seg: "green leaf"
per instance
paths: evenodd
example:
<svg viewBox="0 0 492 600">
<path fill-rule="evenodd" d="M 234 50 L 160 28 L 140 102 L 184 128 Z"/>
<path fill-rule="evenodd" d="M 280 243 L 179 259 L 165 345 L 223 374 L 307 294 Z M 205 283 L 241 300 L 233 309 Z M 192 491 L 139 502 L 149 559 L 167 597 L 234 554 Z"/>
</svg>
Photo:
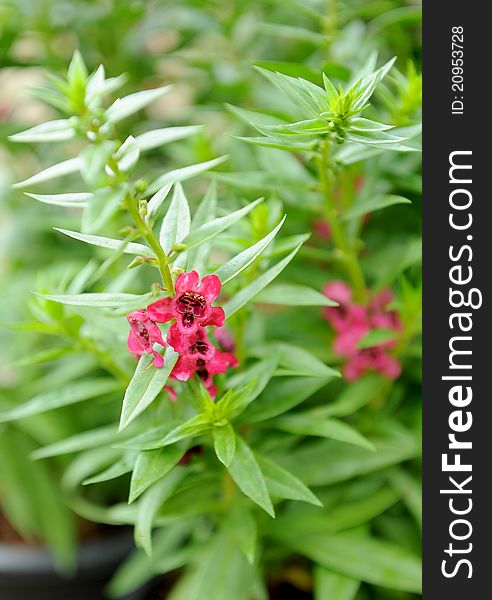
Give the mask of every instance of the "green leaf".
<svg viewBox="0 0 492 600">
<path fill-rule="evenodd" d="M 389 478 L 391 484 L 394 490 L 401 496 L 419 527 L 422 528 L 422 486 L 420 482 L 406 471 L 402 469 L 396 469 L 390 473 Z"/>
<path fill-rule="evenodd" d="M 273 284 L 259 294 L 256 299 L 256 302 L 271 304 L 275 304 L 293 306 L 339 306 L 334 302 L 318 291 L 312 288 L 302 285 L 282 283 L 277 284 Z"/>
<path fill-rule="evenodd" d="M 66 385 L 62 388 L 52 391 L 42 393 L 34 397 L 26 403 L 19 405 L 0 413 L 0 422 L 12 421 L 83 401 L 99 397 L 117 390 L 120 386 L 117 382 L 111 379 L 100 377 L 72 383 Z"/>
<path fill-rule="evenodd" d="M 273 462 L 257 454 L 256 457 L 267 484 L 268 491 L 273 496 L 295 500 L 303 501 L 318 506 L 323 506 L 320 501 L 302 481 L 286 470 Z"/>
<path fill-rule="evenodd" d="M 235 540 L 243 552 L 250 564 L 254 564 L 257 540 L 257 523 L 252 511 L 246 505 L 233 503 L 224 520 L 225 527 L 230 536 Z"/>
<path fill-rule="evenodd" d="M 181 567 L 190 562 L 190 556 L 195 550 L 193 546 L 183 543 L 190 533 L 190 521 L 186 520 L 175 523 L 170 523 L 164 528 L 160 528 L 155 534 L 153 540 L 153 557 L 149 558 L 147 554 L 141 550 L 133 553 L 116 571 L 107 588 L 107 592 L 110 598 L 119 598 L 141 588 L 157 573 L 161 575 Z"/>
<path fill-rule="evenodd" d="M 393 66 L 396 60 L 395 56 L 376 71 L 367 75 L 361 80 L 359 88 L 361 92 L 353 106 L 353 110 L 362 110 L 372 95 L 377 86 Z"/>
<path fill-rule="evenodd" d="M 144 549 L 148 556 L 152 556 L 152 546 L 151 535 L 153 522 L 157 512 L 166 499 L 172 495 L 176 487 L 184 475 L 183 469 L 176 469 L 168 473 L 148 490 L 140 503 L 137 518 L 135 525 L 134 537 L 136 545 Z"/>
<path fill-rule="evenodd" d="M 145 90 L 131 94 L 125 97 L 117 99 L 106 111 L 105 116 L 106 121 L 111 124 L 118 122 L 146 107 L 155 100 L 168 92 L 171 88 L 171 85 L 159 88 Z"/>
<path fill-rule="evenodd" d="M 224 532 L 213 535 L 203 547 L 201 552 L 196 552 L 184 574 L 173 588 L 168 596 L 167 600 L 249 600 L 254 571 L 233 538 Z"/>
<path fill-rule="evenodd" d="M 141 357 L 138 364 L 133 377 L 128 386 L 124 396 L 119 427 L 119 431 L 128 426 L 136 417 L 148 407 L 162 390 L 179 356 L 171 347 L 167 347 L 164 354 L 164 366 L 160 368 L 153 367 L 153 355 L 146 354 Z"/>
<path fill-rule="evenodd" d="M 228 419 L 234 419 L 239 415 L 261 394 L 268 384 L 273 376 L 278 366 L 279 360 L 278 356 L 274 355 L 259 362 L 252 367 L 234 377 L 229 380 L 230 392 L 218 401 L 215 406 L 216 414 Z"/>
<path fill-rule="evenodd" d="M 339 373 L 324 363 L 311 353 L 303 348 L 282 342 L 275 343 L 267 343 L 259 348 L 253 348 L 251 353 L 263 356 L 270 356 L 275 355 L 279 357 L 280 365 L 283 367 L 282 374 L 325 378 L 330 377 L 340 377 Z"/>
<path fill-rule="evenodd" d="M 263 251 L 272 241 L 284 223 L 286 217 L 284 216 L 279 224 L 268 234 L 258 242 L 238 254 L 220 267 L 215 273 L 219 278 L 222 284 L 225 284 L 236 276 L 251 264 Z"/>
<path fill-rule="evenodd" d="M 207 431 L 211 428 L 210 416 L 207 414 L 199 414 L 174 428 L 163 437 L 154 442 L 150 442 L 148 448 L 158 448 L 174 444 L 180 440 L 199 435 Z"/>
<path fill-rule="evenodd" d="M 192 248 L 216 236 L 248 214 L 252 210 L 264 199 L 260 198 L 255 201 L 240 209 L 223 217 L 221 217 L 205 223 L 196 229 L 193 229 L 190 233 L 181 243 L 188 249 Z"/>
<path fill-rule="evenodd" d="M 229 467 L 234 457 L 236 445 L 236 438 L 234 430 L 230 423 L 220 426 L 215 426 L 213 430 L 214 448 L 218 459 L 227 467 Z"/>
<path fill-rule="evenodd" d="M 247 444 L 241 437 L 237 436 L 236 445 L 236 450 L 232 461 L 228 468 L 230 474 L 242 492 L 267 512 L 272 517 L 276 516 L 269 496 L 265 479 L 262 473 L 253 453 Z"/>
<path fill-rule="evenodd" d="M 301 403 L 327 384 L 331 378 L 305 377 L 285 377 L 274 379 L 268 387 L 244 413 L 240 419 L 240 423 L 256 423 L 280 415 Z"/>
<path fill-rule="evenodd" d="M 276 23 L 259 23 L 259 30 L 271 36 L 277 36 L 284 37 L 291 41 L 296 40 L 294 41 L 308 42 L 313 44 L 316 46 L 323 46 L 328 44 L 330 39 L 328 35 L 319 33 L 306 28 Z"/>
<path fill-rule="evenodd" d="M 364 132 L 369 131 L 373 132 L 376 131 L 384 131 L 389 130 L 394 128 L 393 126 L 381 123 L 364 118 L 355 117 L 350 120 L 350 129 L 352 130 Z"/>
<path fill-rule="evenodd" d="M 180 244 L 184 238 L 189 234 L 191 221 L 189 206 L 181 184 L 179 182 L 175 184 L 173 196 L 167 212 L 163 220 L 159 237 L 161 246 L 168 255 L 175 244 Z"/>
<path fill-rule="evenodd" d="M 54 229 L 59 232 L 72 238 L 92 245 L 117 251 L 124 247 L 123 253 L 128 254 L 142 256 L 149 258 L 155 258 L 154 252 L 148 247 L 142 244 L 135 243 L 99 236 L 82 233 L 55 227 Z"/>
<path fill-rule="evenodd" d="M 153 130 L 140 135 L 135 138 L 132 145 L 132 148 L 137 148 L 141 151 L 146 151 L 163 145 L 175 141 L 186 138 L 202 130 L 203 126 L 199 125 L 200 126 L 192 126 L 172 127 Z"/>
<path fill-rule="evenodd" d="M 243 307 L 250 301 L 265 287 L 275 279 L 290 262 L 297 253 L 301 246 L 299 245 L 286 257 L 258 277 L 251 283 L 239 292 L 230 300 L 224 305 L 224 310 L 228 318 L 230 317 Z"/>
<path fill-rule="evenodd" d="M 280 140 L 278 136 L 264 137 L 254 137 L 232 136 L 236 139 L 250 144 L 264 147 L 290 151 L 292 152 L 301 151 L 307 152 L 313 150 L 316 144 L 315 140 L 307 142 L 294 141 L 294 137 L 287 141 L 284 137 Z"/>
<path fill-rule="evenodd" d="M 113 443 L 118 439 L 117 434 L 117 429 L 112 425 L 110 425 L 76 434 L 54 443 L 40 448 L 32 453 L 32 457 L 35 459 L 57 456 Z"/>
<path fill-rule="evenodd" d="M 172 468 L 176 466 L 183 456 L 185 449 L 177 445 L 141 452 L 138 456 L 133 471 L 130 486 L 129 498 L 128 502 L 131 503 L 135 500 L 153 484 L 167 474 Z"/>
<path fill-rule="evenodd" d="M 76 136 L 72 121 L 69 119 L 60 119 L 57 120 L 46 122 L 19 133 L 9 136 L 9 140 L 16 142 L 23 142 L 27 143 L 36 142 L 47 142 L 68 140 Z"/>
<path fill-rule="evenodd" d="M 60 295 L 36 294 L 45 299 L 68 305 L 89 307 L 110 308 L 116 308 L 125 306 L 132 302 L 137 302 L 143 304 L 152 297 L 148 294 L 140 295 L 125 293 L 86 293 L 84 294 L 70 294 Z"/>
<path fill-rule="evenodd" d="M 82 481 L 82 485 L 89 485 L 104 482 L 115 479 L 132 471 L 135 464 L 135 455 L 122 457 L 122 459 L 112 464 L 107 468 L 93 476 L 89 477 Z"/>
<path fill-rule="evenodd" d="M 342 220 L 348 221 L 365 215 L 387 207 L 399 204 L 410 204 L 411 201 L 401 196 L 395 195 L 380 195 L 367 198 L 364 202 L 361 202 L 348 209 L 342 216 Z"/>
<path fill-rule="evenodd" d="M 395 339 L 398 334 L 398 332 L 392 329 L 382 329 L 377 328 L 370 331 L 358 342 L 357 347 L 360 349 L 371 348 Z"/>
<path fill-rule="evenodd" d="M 26 195 L 42 203 L 67 207 L 74 208 L 81 207 L 81 208 L 85 207 L 94 194 L 88 193 L 69 193 L 65 194 L 43 195 L 28 193 Z"/>
<path fill-rule="evenodd" d="M 301 553 L 321 566 L 352 578 L 388 588 L 416 593 L 421 593 L 421 562 L 418 557 L 398 545 L 356 533 L 342 533 L 337 535 L 311 534 L 289 540 L 288 544 L 297 552 Z"/>
<path fill-rule="evenodd" d="M 122 186 L 117 188 L 105 188 L 96 191 L 88 202 L 83 214 L 81 229 L 85 232 L 90 232 L 94 233 L 106 225 L 120 207 L 122 203 L 125 194 L 125 190 Z"/>
<path fill-rule="evenodd" d="M 360 586 L 360 582 L 351 578 L 333 572 L 321 566 L 317 565 L 314 571 L 314 600 L 354 600 Z"/>
<path fill-rule="evenodd" d="M 152 224 L 159 213 L 161 207 L 168 195 L 173 186 L 173 183 L 168 183 L 161 188 L 152 196 L 148 202 L 147 207 L 147 220 Z"/>
<path fill-rule="evenodd" d="M 23 181 L 17 183 L 12 186 L 14 188 L 22 188 L 41 183 L 79 171 L 82 164 L 81 158 L 77 157 L 75 158 L 69 159 L 52 166 Z"/>
<path fill-rule="evenodd" d="M 332 440 L 319 440 L 291 453 L 281 460 L 282 465 L 294 473 L 301 475 L 308 485 L 315 486 L 329 485 L 350 479 L 362 475 L 380 470 L 389 466 L 394 465 L 418 456 L 420 452 L 420 442 L 407 434 L 403 434 L 392 432 L 384 436 L 369 438 L 376 448 L 376 452 L 367 452 L 366 449 Z"/>
<path fill-rule="evenodd" d="M 372 451 L 375 450 L 374 446 L 361 434 L 355 429 L 344 422 L 328 418 L 321 419 L 314 414 L 304 413 L 285 416 L 274 421 L 273 426 L 283 431 L 297 435 L 314 436 L 329 438 L 362 447 Z"/>
<path fill-rule="evenodd" d="M 2 511 L 16 529 L 28 540 L 35 536 L 42 539 L 51 548 L 57 567 L 67 574 L 72 572 L 76 557 L 76 535 L 73 517 L 65 503 L 55 474 L 43 463 L 34 464 L 28 456 L 33 449 L 33 444 L 23 433 L 12 428 L 4 428 L 0 435 L 0 476 L 2 483 Z"/>
<path fill-rule="evenodd" d="M 196 230 L 206 223 L 215 219 L 216 215 L 217 197 L 217 185 L 214 177 L 211 182 L 192 219 L 191 228 L 192 232 Z M 211 245 L 210 241 L 206 241 L 194 247 L 187 253 L 188 257 L 188 269 L 193 268 L 199 272 L 203 271 L 207 262 L 210 251 Z"/>
<path fill-rule="evenodd" d="M 77 48 L 73 54 L 71 61 L 68 68 L 67 77 L 70 86 L 74 91 L 78 91 L 80 89 L 84 90 L 87 82 L 88 75 L 87 68 L 80 52 Z"/>
<path fill-rule="evenodd" d="M 152 194 L 164 186 L 170 183 L 174 184 L 194 177 L 224 162 L 228 159 L 228 154 L 215 159 L 181 168 L 166 173 L 153 182 L 149 187 L 147 191 L 148 194 Z"/>
<path fill-rule="evenodd" d="M 272 534 L 281 538 L 292 538 L 313 533 L 330 535 L 365 525 L 395 505 L 399 500 L 398 495 L 386 486 L 375 490 L 373 485 L 367 477 L 365 481 L 352 483 L 352 489 L 367 483 L 365 487 L 366 492 L 357 490 L 359 497 L 353 501 L 350 496 L 350 488 L 344 493 L 336 488 L 329 489 L 323 493 L 326 498 L 327 506 L 324 510 L 312 506 L 296 504 L 290 506 L 288 510 L 277 520 L 270 527 Z"/>
<path fill-rule="evenodd" d="M 369 403 L 383 390 L 386 384 L 384 379 L 380 376 L 376 374 L 369 374 L 345 387 L 343 391 L 333 403 L 328 404 L 322 408 L 323 415 L 328 416 L 344 417 L 352 414 Z"/>
</svg>

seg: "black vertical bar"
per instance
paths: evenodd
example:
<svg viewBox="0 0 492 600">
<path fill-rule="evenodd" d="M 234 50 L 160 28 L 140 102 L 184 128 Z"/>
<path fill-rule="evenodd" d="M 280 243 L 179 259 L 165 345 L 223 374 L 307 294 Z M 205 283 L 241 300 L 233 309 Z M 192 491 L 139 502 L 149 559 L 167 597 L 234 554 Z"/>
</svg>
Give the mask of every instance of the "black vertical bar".
<svg viewBox="0 0 492 600">
<path fill-rule="evenodd" d="M 475 0 L 442 2 L 427 0 L 424 4 L 423 46 L 424 74 L 424 368 L 424 473 L 423 600 L 479 600 L 492 597 L 490 582 L 492 575 L 492 349 L 489 340 L 491 336 L 492 224 L 492 151 L 488 148 L 492 134 L 490 100 L 492 72 L 491 51 L 492 29 L 483 9 L 486 5 Z M 482 308 L 450 307 L 450 288 L 459 291 L 477 305 L 482 294 Z M 449 340 L 455 336 L 472 338 L 455 340 L 454 349 L 471 350 L 472 354 L 455 355 L 454 361 L 460 368 L 449 368 Z M 443 471 L 442 454 L 450 464 L 457 463 L 459 454 L 461 463 L 472 467 L 471 471 Z M 472 448 L 449 449 L 451 433 L 458 442 L 472 442 Z M 452 152 L 466 153 L 453 155 L 453 162 L 473 167 L 452 171 L 450 180 L 450 156 Z M 450 215 L 456 225 L 464 227 L 471 215 L 473 220 L 469 228 L 457 229 L 450 224 Z M 450 195 L 454 204 L 464 207 L 471 196 L 471 207 L 458 209 L 450 205 Z M 452 313 L 467 313 L 460 320 L 456 317 L 450 322 Z M 473 398 L 467 405 L 467 387 L 472 389 Z M 450 403 L 449 394 L 453 386 L 457 387 L 452 398 L 456 404 Z M 469 283 L 455 283 L 469 277 L 473 277 Z M 459 380 L 442 379 L 449 376 L 463 378 Z M 452 296 L 459 305 L 459 294 Z M 462 331 L 473 322 L 469 332 Z M 452 508 L 463 513 L 453 515 Z M 462 265 L 450 273 L 450 268 Z"/>
</svg>

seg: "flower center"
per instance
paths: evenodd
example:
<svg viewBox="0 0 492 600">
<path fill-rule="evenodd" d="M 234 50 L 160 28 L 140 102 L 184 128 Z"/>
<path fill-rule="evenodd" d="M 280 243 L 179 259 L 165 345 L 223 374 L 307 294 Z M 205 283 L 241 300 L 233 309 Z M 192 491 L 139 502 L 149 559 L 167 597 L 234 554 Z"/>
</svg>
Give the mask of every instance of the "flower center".
<svg viewBox="0 0 492 600">
<path fill-rule="evenodd" d="M 200 318 L 205 315 L 207 304 L 205 298 L 201 295 L 195 292 L 188 291 L 182 294 L 177 300 L 176 307 L 177 312 L 183 315 L 183 322 L 186 326 L 192 324 L 195 318 Z"/>
<path fill-rule="evenodd" d="M 206 361 L 202 359 L 197 359 L 196 364 L 196 368 L 197 366 L 196 372 L 200 378 L 204 381 L 208 380 L 209 374 L 206 368 Z"/>
<path fill-rule="evenodd" d="M 136 328 L 136 334 L 145 341 L 145 342 L 150 343 L 150 335 L 146 326 L 141 322 L 136 319 L 131 319 L 130 322 L 131 326 Z"/>
<path fill-rule="evenodd" d="M 190 353 L 195 354 L 193 353 L 198 353 L 204 355 L 207 353 L 208 348 L 208 344 L 205 342 L 198 340 L 190 349 Z M 203 359 L 198 359 L 201 360 Z"/>
</svg>

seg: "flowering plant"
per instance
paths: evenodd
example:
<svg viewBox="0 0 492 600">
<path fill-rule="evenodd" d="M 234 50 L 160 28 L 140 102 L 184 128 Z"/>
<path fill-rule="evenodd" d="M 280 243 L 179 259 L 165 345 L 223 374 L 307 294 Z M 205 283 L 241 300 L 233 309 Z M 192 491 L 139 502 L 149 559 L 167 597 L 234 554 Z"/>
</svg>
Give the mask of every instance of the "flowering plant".
<svg viewBox="0 0 492 600">
<path fill-rule="evenodd" d="M 262 70 L 293 103 L 272 115 L 229 107 L 234 116 L 260 133 L 260 137 L 237 136 L 282 161 L 274 186 L 288 205 L 287 218 L 274 193 L 267 199 L 250 197 L 264 182 L 257 172 L 216 171 L 197 202 L 188 198 L 188 182 L 225 163 L 226 155 L 162 172 L 162 163 L 150 164 L 151 174 L 139 171 L 143 153 L 199 134 L 199 126 L 165 127 L 120 137 L 122 122 L 168 93 L 169 87 L 146 89 L 109 102 L 125 79 L 107 76 L 102 65 L 89 75 L 80 53 L 75 53 L 65 78 L 52 77 L 53 87 L 37 93 L 66 115 L 12 136 L 14 142 L 65 142 L 77 153 L 16 184 L 37 202 L 67 208 L 72 227 L 55 227 L 58 234 L 91 247 L 95 252 L 81 269 L 40 285 L 33 307 L 43 332 L 58 339 L 40 352 L 76 359 L 70 379 L 0 413 L 3 424 L 58 410 L 76 422 L 75 431 L 36 449 L 33 456 L 62 463 L 64 500 L 76 514 L 90 521 L 133 526 L 138 550 L 115 576 L 110 589 L 115 597 L 136 588 L 154 575 L 181 570 L 172 600 L 266 598 L 266 582 L 281 569 L 295 582 L 298 571 L 308 574 L 306 587 L 325 599 L 335 589 L 353 599 L 361 582 L 411 593 L 420 591 L 420 564 L 414 552 L 364 525 L 393 507 L 418 515 L 412 471 L 395 466 L 418 457 L 415 416 L 410 411 L 400 423 L 391 415 L 399 407 L 401 362 L 419 330 L 419 289 L 403 272 L 414 265 L 407 255 L 383 276 L 360 260 L 364 250 L 360 234 L 369 214 L 410 202 L 358 168 L 393 153 L 383 167 L 397 172 L 401 156 L 418 156 L 418 125 L 395 126 L 361 116 L 394 61 L 378 68 L 372 54 L 344 91 L 323 74 L 323 88 L 303 78 Z M 39 194 L 36 186 L 71 176 L 81 176 L 84 190 Z M 250 178 L 244 198 L 237 193 Z M 378 423 L 381 405 L 387 417 Z"/>
</svg>

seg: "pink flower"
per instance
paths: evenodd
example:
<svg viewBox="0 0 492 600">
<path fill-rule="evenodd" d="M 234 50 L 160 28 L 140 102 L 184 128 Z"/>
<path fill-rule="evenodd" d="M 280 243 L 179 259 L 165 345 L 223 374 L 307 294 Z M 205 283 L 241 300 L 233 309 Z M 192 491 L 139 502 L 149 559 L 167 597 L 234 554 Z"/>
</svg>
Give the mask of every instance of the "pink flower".
<svg viewBox="0 0 492 600">
<path fill-rule="evenodd" d="M 398 360 L 392 356 L 388 355 L 381 345 L 373 348 L 361 350 L 352 356 L 345 364 L 343 368 L 343 376 L 349 381 L 356 380 L 369 371 L 373 371 L 381 373 L 390 379 L 397 379 L 401 373 L 401 366 Z"/>
<path fill-rule="evenodd" d="M 169 343 L 180 355 L 171 373 L 171 377 L 180 381 L 186 381 L 192 377 L 194 373 L 198 375 L 212 397 L 216 395 L 216 388 L 213 382 L 213 375 L 225 372 L 228 367 L 236 367 L 238 363 L 234 355 L 230 353 L 221 351 L 214 347 L 208 339 L 206 331 L 203 327 L 199 327 L 195 334 L 189 335 L 182 334 L 179 329 L 178 322 L 171 326 L 167 338 Z"/>
<path fill-rule="evenodd" d="M 326 296 L 339 303 L 339 307 L 328 307 L 324 309 L 324 315 L 332 326 L 336 334 L 333 344 L 334 353 L 347 359 L 343 367 L 343 373 L 345 378 L 350 381 L 357 379 L 369 371 L 375 371 L 395 380 L 401 373 L 401 366 L 397 359 L 386 352 L 395 345 L 397 339 L 391 339 L 369 348 L 359 348 L 359 342 L 371 331 L 375 329 L 389 329 L 398 332 L 402 330 L 402 324 L 397 311 L 388 311 L 387 307 L 393 299 L 393 295 L 390 290 L 384 290 L 375 296 L 366 306 L 352 303 L 352 291 L 348 285 L 340 281 L 333 281 L 326 285 L 323 291 Z"/>
<path fill-rule="evenodd" d="M 212 303 L 220 293 L 221 285 L 219 278 L 215 275 L 205 276 L 199 286 L 199 276 L 196 271 L 180 274 L 175 283 L 176 295 L 172 298 L 165 298 L 150 305 L 147 309 L 150 316 L 155 322 L 163 323 L 175 318 L 177 327 L 182 334 L 191 335 L 195 334 L 200 326 L 212 325 L 219 327 L 223 325 L 225 317 L 223 309 L 219 307 L 211 307 Z"/>
<path fill-rule="evenodd" d="M 130 352 L 134 354 L 137 358 L 146 353 L 154 355 L 154 364 L 158 369 L 164 365 L 164 360 L 161 354 L 156 351 L 153 347 L 156 342 L 163 346 L 167 346 L 166 342 L 163 340 L 161 331 L 155 321 L 150 318 L 148 312 L 144 310 L 138 310 L 128 315 L 127 318 L 131 328 L 128 338 L 128 348 Z"/>
<path fill-rule="evenodd" d="M 221 349 L 228 352 L 234 352 L 235 348 L 235 342 L 229 330 L 225 327 L 218 327 L 214 333 L 215 337 L 218 342 Z"/>
<path fill-rule="evenodd" d="M 326 220 L 322 219 L 316 219 L 312 224 L 312 228 L 317 237 L 323 240 L 331 240 L 331 230 L 330 226 Z"/>
</svg>

